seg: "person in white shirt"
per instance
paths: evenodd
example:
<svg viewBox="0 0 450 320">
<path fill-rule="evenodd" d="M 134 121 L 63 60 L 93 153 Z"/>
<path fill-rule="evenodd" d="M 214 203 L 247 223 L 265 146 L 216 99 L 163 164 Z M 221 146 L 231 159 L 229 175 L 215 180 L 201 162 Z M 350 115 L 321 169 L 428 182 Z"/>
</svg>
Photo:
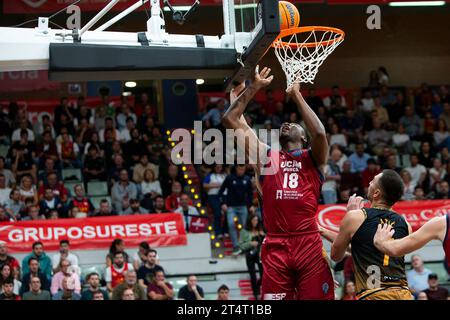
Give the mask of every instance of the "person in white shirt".
<svg viewBox="0 0 450 320">
<path fill-rule="evenodd" d="M 216 164 L 214 168 L 212 173 L 208 174 L 204 179 L 203 184 L 204 189 L 207 191 L 208 197 L 208 202 L 212 209 L 214 214 L 214 228 L 215 234 L 220 240 L 224 235 L 224 226 L 222 226 L 222 217 L 221 202 L 218 193 L 222 184 L 227 176 L 225 175 L 222 164 Z"/>
<path fill-rule="evenodd" d="M 5 206 L 9 199 L 11 191 L 11 188 L 8 188 L 6 185 L 6 177 L 2 174 L 0 172 L 0 206 Z"/>
<path fill-rule="evenodd" d="M 401 199 L 404 200 L 414 200 L 415 198 L 414 192 L 417 185 L 416 183 L 412 181 L 411 175 L 409 171 L 405 169 L 400 172 L 400 177 L 401 175 L 404 185 L 404 193 Z"/>
<path fill-rule="evenodd" d="M 182 215 L 184 219 L 186 231 L 189 232 L 189 229 L 191 225 L 192 217 L 196 216 L 200 216 L 200 215 L 197 209 L 189 204 L 190 203 L 190 199 L 188 195 L 186 194 L 182 194 L 180 198 L 180 205 L 175 211 L 175 213 L 178 213 Z"/>
<path fill-rule="evenodd" d="M 124 143 L 131 141 L 131 131 L 136 128 L 136 126 L 134 118 L 130 117 L 129 116 L 126 120 L 126 128 L 122 129 L 120 132 L 121 142 Z"/>
<path fill-rule="evenodd" d="M 407 271 L 406 274 L 407 278 L 408 286 L 414 295 L 416 296 L 422 291 L 428 289 L 428 276 L 433 272 L 425 267 L 422 258 L 416 254 L 411 257 L 411 263 L 412 269 Z"/>
<path fill-rule="evenodd" d="M 331 127 L 331 134 L 329 144 L 330 146 L 336 144 L 345 148 L 347 147 L 347 137 L 342 133 L 340 133 L 338 125 L 335 123 L 333 123 Z"/>
<path fill-rule="evenodd" d="M 392 141 L 394 146 L 399 152 L 400 153 L 404 153 L 406 154 L 411 153 L 412 149 L 410 138 L 410 136 L 405 132 L 405 128 L 402 124 L 398 124 L 397 131 L 392 137 Z"/>
<path fill-rule="evenodd" d="M 70 267 L 71 271 L 80 275 L 81 271 L 79 265 L 79 261 L 77 256 L 69 251 L 70 249 L 70 242 L 67 240 L 61 240 L 60 243 L 60 248 L 59 252 L 52 257 L 52 266 L 54 273 L 60 271 L 59 268 L 60 262 L 65 259 L 69 261 L 70 261 Z"/>
<path fill-rule="evenodd" d="M 440 159 L 438 158 L 437 158 L 433 160 L 433 166 L 429 171 L 429 179 L 430 187 L 431 189 L 436 188 L 434 187 L 439 188 L 438 184 L 444 179 L 447 173 L 447 172 Z"/>
<path fill-rule="evenodd" d="M 411 182 L 416 185 L 414 186 L 421 185 L 426 178 L 427 170 L 423 165 L 419 163 L 419 159 L 417 155 L 418 154 L 411 154 L 410 157 L 411 166 L 406 168 L 406 170 L 410 173 L 411 177 Z"/>
<path fill-rule="evenodd" d="M 160 181 L 156 179 L 154 171 L 151 169 L 146 169 L 144 172 L 144 178 L 142 182 L 141 183 L 141 192 L 144 196 L 149 195 L 153 199 L 158 195 L 162 195 L 162 191 L 160 183 Z"/>
<path fill-rule="evenodd" d="M 370 90 L 368 90 L 364 92 L 364 95 L 362 99 L 361 100 L 361 111 L 365 114 L 369 115 L 375 108 L 375 104 Z"/>
<path fill-rule="evenodd" d="M 113 263 L 112 265 L 106 268 L 105 272 L 105 276 L 104 278 L 107 284 L 107 288 L 109 292 L 112 292 L 115 287 L 120 284 L 124 281 L 125 273 L 129 270 L 134 270 L 134 266 L 130 263 L 126 263 L 124 257 L 123 252 L 119 251 L 114 254 Z"/>
<path fill-rule="evenodd" d="M 345 97 L 344 96 L 340 94 L 340 91 L 338 86 L 333 86 L 331 95 L 327 97 L 324 98 L 323 101 L 324 106 L 329 110 L 331 106 L 336 104 L 335 102 L 337 97 L 340 97 L 341 101 L 341 106 L 345 107 L 347 106 Z"/>
<path fill-rule="evenodd" d="M 28 135 L 27 136 L 29 142 L 34 142 L 35 140 L 34 132 L 28 128 L 28 121 L 24 120 L 23 119 L 20 123 L 19 128 L 15 130 L 14 131 L 12 135 L 12 142 L 20 141 L 21 139 L 21 131 L 23 130 L 27 130 Z"/>
</svg>

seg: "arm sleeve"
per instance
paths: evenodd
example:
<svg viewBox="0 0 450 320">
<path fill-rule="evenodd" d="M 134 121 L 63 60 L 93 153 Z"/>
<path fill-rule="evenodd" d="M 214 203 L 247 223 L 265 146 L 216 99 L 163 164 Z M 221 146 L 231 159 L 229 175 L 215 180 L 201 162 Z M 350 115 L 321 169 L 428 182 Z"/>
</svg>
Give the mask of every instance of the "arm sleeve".
<svg viewBox="0 0 450 320">
<path fill-rule="evenodd" d="M 240 234 L 239 245 L 239 246 L 242 251 L 246 251 L 252 248 L 250 241 L 251 241 L 249 232 L 247 230 L 243 229 Z"/>
<path fill-rule="evenodd" d="M 111 268 L 107 267 L 109 268 L 106 268 L 105 273 L 105 281 L 107 282 L 111 282 L 112 280 Z"/>
<path fill-rule="evenodd" d="M 223 194 L 225 190 L 226 188 L 227 190 L 229 180 L 228 176 L 227 176 L 221 186 L 218 193 L 220 200 L 221 203 L 225 203 L 225 199 Z"/>
</svg>

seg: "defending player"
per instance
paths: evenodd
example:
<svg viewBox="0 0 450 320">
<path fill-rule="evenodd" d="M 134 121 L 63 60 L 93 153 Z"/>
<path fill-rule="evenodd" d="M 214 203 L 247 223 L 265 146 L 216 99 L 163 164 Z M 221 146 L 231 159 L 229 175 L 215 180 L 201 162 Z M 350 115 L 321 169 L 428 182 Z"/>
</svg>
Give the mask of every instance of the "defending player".
<svg viewBox="0 0 450 320">
<path fill-rule="evenodd" d="M 401 256 L 415 251 L 422 247 L 430 241 L 433 240 L 438 240 L 442 241 L 447 263 L 450 267 L 450 241 L 449 237 L 450 229 L 450 215 L 446 215 L 441 217 L 436 217 L 427 222 L 417 231 L 404 238 L 396 240 L 392 240 L 392 236 L 395 230 L 389 225 L 383 225 L 379 224 L 377 232 L 374 238 L 374 245 L 382 252 L 390 256 L 395 257 Z"/>
<path fill-rule="evenodd" d="M 358 300 L 411 300 L 412 296 L 407 284 L 405 269 L 404 257 L 391 257 L 377 250 L 373 243 L 374 236 L 380 223 L 392 225 L 395 231 L 393 235 L 395 239 L 405 238 L 411 232 L 411 228 L 403 217 L 392 210 L 392 206 L 402 197 L 404 190 L 404 185 L 400 176 L 394 170 L 384 170 L 369 183 L 368 198 L 371 202 L 371 208 L 363 208 L 362 198 L 353 196 L 349 203 L 354 203 L 343 219 L 337 236 L 324 235 L 325 238 L 332 238 L 333 242 L 331 253 L 331 258 L 335 261 L 341 261 L 350 244 L 354 264 L 357 295 Z"/>
<path fill-rule="evenodd" d="M 311 137 L 311 149 L 305 149 L 306 137 L 305 131 L 298 123 L 284 123 L 280 129 L 280 151 L 273 150 L 259 140 L 242 117 L 248 103 L 258 90 L 270 83 L 274 77 L 269 77 L 270 69 L 264 68 L 261 73 L 257 72 L 253 83 L 247 88 L 242 84 L 231 93 L 231 105 L 223 119 L 224 127 L 243 131 L 250 141 L 245 146 L 246 156 L 257 150 L 268 156 L 268 163 L 274 170 L 274 174 L 260 174 L 263 168 L 261 158 L 256 165 L 257 185 L 262 201 L 264 215 L 263 219 L 267 234 L 262 247 L 261 256 L 263 267 L 262 292 L 263 298 L 267 300 L 274 299 L 298 300 L 317 299 L 330 300 L 334 299 L 334 283 L 330 269 L 322 250 L 322 243 L 315 219 L 323 180 L 323 169 L 327 161 L 329 149 L 325 130 L 321 122 L 302 97 L 299 84 L 295 84 L 286 91 L 297 104 L 299 112 Z"/>
</svg>

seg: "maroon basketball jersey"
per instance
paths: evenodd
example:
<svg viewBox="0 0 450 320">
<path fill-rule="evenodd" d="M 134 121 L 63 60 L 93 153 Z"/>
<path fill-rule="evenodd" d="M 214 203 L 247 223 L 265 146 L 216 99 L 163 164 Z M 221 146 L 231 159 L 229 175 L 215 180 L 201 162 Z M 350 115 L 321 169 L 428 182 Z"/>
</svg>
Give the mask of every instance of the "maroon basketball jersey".
<svg viewBox="0 0 450 320">
<path fill-rule="evenodd" d="M 443 244 L 444 252 L 445 252 L 447 265 L 450 267 L 450 214 L 447 214 L 446 217 L 446 233 Z"/>
<path fill-rule="evenodd" d="M 316 216 L 322 183 L 321 175 L 314 163 L 309 150 L 300 150 L 292 152 L 276 151 L 269 151 L 269 160 L 268 165 L 271 166 L 275 173 L 262 176 L 262 183 L 261 181 L 263 203 L 264 221 L 264 225 L 268 233 L 286 235 L 306 232 L 317 231 Z"/>
</svg>

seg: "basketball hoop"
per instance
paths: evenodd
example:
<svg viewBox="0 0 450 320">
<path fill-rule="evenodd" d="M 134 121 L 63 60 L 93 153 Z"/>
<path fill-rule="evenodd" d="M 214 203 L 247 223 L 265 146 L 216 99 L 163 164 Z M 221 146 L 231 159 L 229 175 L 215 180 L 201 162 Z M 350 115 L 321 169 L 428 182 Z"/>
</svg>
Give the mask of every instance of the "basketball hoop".
<svg viewBox="0 0 450 320">
<path fill-rule="evenodd" d="M 300 27 L 282 30 L 277 38 L 272 45 L 275 49 L 275 53 L 286 75 L 288 89 L 294 82 L 309 83 L 313 84 L 319 68 L 325 60 L 337 47 L 344 40 L 345 34 L 342 30 L 330 27 L 314 26 Z"/>
</svg>

